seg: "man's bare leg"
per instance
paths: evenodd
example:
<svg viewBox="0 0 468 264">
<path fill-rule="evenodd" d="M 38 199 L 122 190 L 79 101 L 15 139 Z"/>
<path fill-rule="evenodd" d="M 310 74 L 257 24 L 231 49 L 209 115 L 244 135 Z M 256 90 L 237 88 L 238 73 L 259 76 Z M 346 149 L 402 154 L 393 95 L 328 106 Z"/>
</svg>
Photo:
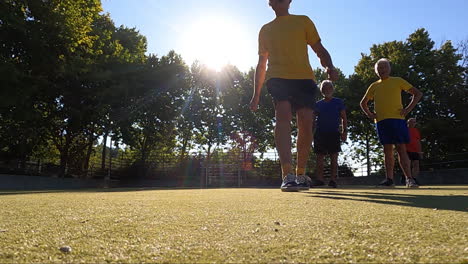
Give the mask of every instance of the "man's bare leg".
<svg viewBox="0 0 468 264">
<path fill-rule="evenodd" d="M 309 108 L 304 108 L 298 109 L 296 114 L 297 118 L 298 131 L 297 148 L 297 160 L 296 175 L 305 175 L 306 167 L 310 152 L 311 146 L 313 139 L 313 122 L 312 118 L 313 114 L 313 110 Z"/>
<path fill-rule="evenodd" d="M 291 142 L 291 122 L 292 116 L 291 105 L 289 101 L 280 101 L 275 103 L 275 110 L 276 124 L 274 132 L 275 132 L 275 141 L 280 160 L 283 178 L 292 172 L 292 165 Z"/>
<path fill-rule="evenodd" d="M 398 153 L 399 161 L 400 166 L 406 178 L 407 179 L 412 177 L 411 171 L 411 167 L 410 162 L 408 155 L 406 151 L 406 145 L 404 144 L 396 144 L 396 149 Z"/>
<path fill-rule="evenodd" d="M 394 158 L 393 145 L 391 144 L 385 144 L 384 147 L 384 154 L 385 164 L 386 178 L 388 178 L 393 180 L 394 176 Z"/>
<path fill-rule="evenodd" d="M 394 185 L 394 157 L 393 145 L 391 144 L 385 144 L 384 147 L 384 152 L 385 168 L 386 176 L 385 180 L 378 184 L 379 187 L 393 187 Z"/>
<path fill-rule="evenodd" d="M 317 154 L 316 157 L 316 176 L 317 180 L 324 181 L 324 161 L 325 155 L 323 154 Z"/>
</svg>

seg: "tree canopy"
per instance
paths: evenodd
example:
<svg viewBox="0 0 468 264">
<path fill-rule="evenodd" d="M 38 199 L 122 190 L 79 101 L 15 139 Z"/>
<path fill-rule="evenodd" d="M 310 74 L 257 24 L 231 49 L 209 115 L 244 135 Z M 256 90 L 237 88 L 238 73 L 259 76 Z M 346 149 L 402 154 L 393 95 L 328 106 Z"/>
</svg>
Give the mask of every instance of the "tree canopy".
<svg viewBox="0 0 468 264">
<path fill-rule="evenodd" d="M 91 156 L 101 150 L 104 154 L 107 148 L 97 145 L 109 138 L 133 152 L 135 161 L 142 166 L 159 154 L 169 155 L 183 160 L 190 151 L 197 151 L 208 156 L 220 149 L 240 149 L 246 158 L 247 152 L 264 153 L 274 148 L 274 108 L 266 89 L 262 90 L 259 112 L 252 113 L 248 107 L 253 88 L 254 70 L 242 72 L 233 65 L 227 65 L 218 73 L 197 62 L 188 66 L 180 55 L 174 51 L 162 56 L 147 53 L 147 40 L 137 29 L 114 25 L 109 13 L 104 14 L 99 0 L 5 0 L 0 2 L 0 113 L 0 161 L 18 160 L 22 164 L 31 159 L 37 159 L 60 163 L 61 175 L 70 174 L 82 175 L 89 169 Z M 368 54 L 362 54 L 351 77 L 340 72 L 340 79 L 335 84 L 336 96 L 344 99 L 347 107 L 352 155 L 357 162 L 371 164 L 382 162 L 382 155 L 377 143 L 373 124 L 360 112 L 359 102 L 369 85 L 377 79 L 373 65 L 382 56 L 391 60 L 393 75 L 403 77 L 424 93 L 424 98 L 410 116 L 418 118 L 424 139 L 423 147 L 430 161 L 444 160 L 452 153 L 467 152 L 468 133 L 467 98 L 468 46 L 465 42 L 456 47 L 449 40 L 437 48 L 425 29 L 418 29 L 404 41 L 395 41 L 372 45 Z M 316 69 L 318 81 L 327 78 L 322 69 Z"/>
</svg>

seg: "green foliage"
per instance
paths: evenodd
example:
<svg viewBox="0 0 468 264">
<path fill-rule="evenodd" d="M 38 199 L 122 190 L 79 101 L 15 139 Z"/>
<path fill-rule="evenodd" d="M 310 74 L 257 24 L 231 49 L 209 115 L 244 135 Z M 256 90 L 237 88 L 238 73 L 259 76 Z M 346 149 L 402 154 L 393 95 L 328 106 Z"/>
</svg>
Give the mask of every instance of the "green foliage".
<svg viewBox="0 0 468 264">
<path fill-rule="evenodd" d="M 129 105 L 123 110 L 127 113 L 125 117 L 117 121 L 121 130 L 123 143 L 128 145 L 137 150 L 140 155 L 140 161 L 144 165 L 152 153 L 157 150 L 171 151 L 175 148 L 176 128 L 176 121 L 181 109 L 183 105 L 183 96 L 187 89 L 185 77 L 187 69 L 183 61 L 179 55 L 172 51 L 166 56 L 164 56 L 160 59 L 154 56 L 149 56 L 143 69 L 139 72 L 133 87 L 135 93 Z"/>
<path fill-rule="evenodd" d="M 274 110 L 271 98 L 268 94 L 266 88 L 262 89 L 260 100 L 260 106 L 257 112 L 253 113 L 248 106 L 252 97 L 254 73 L 253 69 L 246 73 L 240 73 L 236 68 L 229 68 L 224 71 L 224 76 L 231 84 L 224 89 L 223 99 L 223 106 L 226 111 L 226 117 L 230 120 L 232 129 L 231 139 L 239 136 L 244 137 L 243 147 L 247 144 L 253 145 L 256 152 L 263 153 L 274 146 L 274 138 L 272 132 L 274 128 Z M 236 140 L 234 140 L 233 144 L 236 144 Z"/>
<path fill-rule="evenodd" d="M 146 48 L 146 39 L 133 29 L 121 27 L 117 30 L 107 14 L 99 14 L 102 10 L 100 1 L 12 1 L 1 2 L 2 7 L 0 31 L 1 37 L 1 73 L 2 95 L 7 94 L 9 100 L 2 100 L 0 120 L 3 135 L 2 150 L 6 150 L 6 155 L 13 159 L 17 158 L 26 159 L 32 155 L 36 148 L 44 151 L 47 147 L 59 150 L 62 169 L 62 174 L 70 162 L 73 167 L 85 167 L 89 159 L 89 148 L 104 131 L 109 131 L 111 111 L 122 107 L 122 100 L 112 95 L 117 94 L 122 95 L 123 91 L 116 91 L 116 88 L 129 89 L 117 83 L 118 77 L 129 65 L 142 62 Z M 22 140 L 11 141 L 14 136 Z M 52 141 L 55 147 L 49 146 Z"/>
<path fill-rule="evenodd" d="M 264 153 L 274 147 L 274 108 L 266 89 L 262 91 L 259 111 L 252 113 L 248 107 L 253 88 L 254 70 L 243 72 L 230 64 L 218 73 L 196 62 L 189 68 L 174 50 L 161 57 L 146 54 L 147 40 L 134 28 L 116 27 L 109 14 L 103 13 L 100 0 L 0 0 L 0 116 L 0 160 L 20 160 L 22 165 L 29 159 L 39 159 L 46 162 L 60 162 L 62 176 L 67 171 L 78 176 L 86 175 L 91 163 L 95 164 L 99 158 L 106 159 L 102 147 L 97 146 L 98 138 L 105 137 L 124 144 L 132 156 L 132 162 L 145 166 L 149 163 L 157 164 L 161 155 L 173 159 L 177 156 L 181 162 L 194 150 L 219 156 L 222 149 L 229 149 L 231 154 L 253 159 L 252 152 Z M 369 55 L 363 54 L 355 69 L 355 73 L 347 78 L 342 72 L 335 86 L 335 96 L 345 99 L 354 158 L 360 162 L 366 161 L 369 165 L 381 163 L 382 159 L 373 124 L 361 113 L 359 102 L 366 89 L 377 77 L 374 72 L 374 64 L 381 56 L 392 60 L 393 75 L 403 77 L 424 93 L 423 101 L 411 115 L 418 117 L 425 140 L 423 146 L 430 160 L 442 160 L 451 153 L 468 151 L 464 142 L 468 141 L 467 90 L 467 44 L 462 42 L 458 51 L 449 40 L 440 47 L 435 47 L 426 30 L 419 28 L 404 41 L 394 41 L 371 46 Z M 315 72 L 319 82 L 326 78 L 325 72 L 319 68 Z"/>
<path fill-rule="evenodd" d="M 2 92 L 9 96 L 0 104 L 2 131 L 7 131 L 5 139 L 15 136 L 21 138 L 20 142 L 8 143 L 8 149 L 18 149 L 9 158 L 16 158 L 27 159 L 36 147 L 43 148 L 41 144 L 45 143 L 54 121 L 49 118 L 60 103 L 58 99 L 64 96 L 59 92 L 60 80 L 65 78 L 65 70 L 73 63 L 87 64 L 86 54 L 90 54 L 90 49 L 93 39 L 90 35 L 91 29 L 91 22 L 98 16 L 101 10 L 100 1 L 9 1 L 2 1 L 0 34 L 1 43 L 0 48 L 1 59 L 0 76 L 6 76 L 1 79 Z M 62 120 L 68 118 L 61 115 Z"/>
</svg>

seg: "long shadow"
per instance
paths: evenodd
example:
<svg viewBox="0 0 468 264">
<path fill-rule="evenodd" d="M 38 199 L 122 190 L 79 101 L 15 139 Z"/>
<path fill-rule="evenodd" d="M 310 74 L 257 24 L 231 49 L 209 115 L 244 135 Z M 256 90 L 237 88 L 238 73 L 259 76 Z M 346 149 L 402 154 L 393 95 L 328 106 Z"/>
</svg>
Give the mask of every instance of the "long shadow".
<svg viewBox="0 0 468 264">
<path fill-rule="evenodd" d="M 105 189 L 107 188 L 99 189 L 101 188 L 91 189 L 71 189 L 49 190 L 17 190 L 19 191 L 12 190 L 0 191 L 0 196 L 14 195 L 35 194 L 58 193 L 101 193 L 124 192 L 140 192 L 144 191 L 167 190 L 197 190 L 202 188 L 168 187 L 148 187 L 140 188 L 136 187 L 134 188 L 111 188 Z"/>
<path fill-rule="evenodd" d="M 376 203 L 381 204 L 426 208 L 442 210 L 450 210 L 455 211 L 468 212 L 468 196 L 458 195 L 433 195 L 405 194 L 387 193 L 365 192 L 353 192 L 345 191 L 347 192 L 331 191 L 321 191 L 319 192 L 310 192 L 308 193 L 310 197 L 326 199 L 355 201 Z"/>
<path fill-rule="evenodd" d="M 163 191 L 172 190 L 170 191 L 179 190 L 204 190 L 227 189 L 240 189 L 235 187 L 210 187 L 206 188 L 194 187 L 179 187 L 169 186 L 167 187 L 132 187 L 110 188 L 95 188 L 89 189 L 85 188 L 81 189 L 55 189 L 43 190 L 39 189 L 33 190 L 0 190 L 0 196 L 15 195 L 35 194 L 58 193 L 101 193 L 124 192 L 132 192 L 155 191 Z M 241 189 L 277 189 L 277 187 L 270 187 L 267 186 L 263 187 L 242 187 Z"/>
<path fill-rule="evenodd" d="M 337 190 L 375 190 L 373 191 L 380 190 L 384 191 L 389 190 L 407 190 L 405 186 L 397 186 L 394 188 L 387 188 L 387 189 L 375 186 L 376 185 L 340 185 L 338 189 L 334 189 Z M 412 189 L 411 190 L 411 191 L 434 190 L 464 190 L 468 192 L 468 185 L 433 185 L 427 186 L 423 185 L 418 188 Z M 313 187 L 315 188 L 311 188 L 311 190 L 334 190 L 327 187 Z"/>
<path fill-rule="evenodd" d="M 40 190 L 34 191 L 36 190 L 18 191 L 9 190 L 7 191 L 0 191 L 0 196 L 14 195 L 33 194 L 52 193 L 60 193 L 67 192 L 70 190 Z"/>
</svg>

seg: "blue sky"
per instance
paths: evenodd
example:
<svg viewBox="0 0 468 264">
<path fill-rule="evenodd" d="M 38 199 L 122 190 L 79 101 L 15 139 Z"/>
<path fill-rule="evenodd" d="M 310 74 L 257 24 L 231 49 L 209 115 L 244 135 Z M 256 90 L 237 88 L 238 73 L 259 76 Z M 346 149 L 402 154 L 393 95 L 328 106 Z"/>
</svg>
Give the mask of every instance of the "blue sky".
<svg viewBox="0 0 468 264">
<path fill-rule="evenodd" d="M 257 64 L 257 34 L 262 25 L 274 19 L 274 13 L 270 8 L 266 0 L 102 0 L 104 11 L 109 13 L 117 26 L 135 27 L 148 39 L 148 52 L 163 55 L 172 49 L 181 54 L 189 64 L 196 58 L 205 61 L 228 61 L 245 71 Z M 417 29 L 423 27 L 427 29 L 438 47 L 446 40 L 452 40 L 455 45 L 461 41 L 468 39 L 468 0 L 447 0 L 443 1 L 421 0 L 404 0 L 382 1 L 360 0 L 293 0 L 290 13 L 308 15 L 315 23 L 324 45 L 330 53 L 336 66 L 343 70 L 346 75 L 352 74 L 355 66 L 358 62 L 362 53 L 368 53 L 371 45 L 396 40 L 404 40 Z M 317 59 L 311 51 L 311 63 L 314 68 L 320 66 Z"/>
</svg>

